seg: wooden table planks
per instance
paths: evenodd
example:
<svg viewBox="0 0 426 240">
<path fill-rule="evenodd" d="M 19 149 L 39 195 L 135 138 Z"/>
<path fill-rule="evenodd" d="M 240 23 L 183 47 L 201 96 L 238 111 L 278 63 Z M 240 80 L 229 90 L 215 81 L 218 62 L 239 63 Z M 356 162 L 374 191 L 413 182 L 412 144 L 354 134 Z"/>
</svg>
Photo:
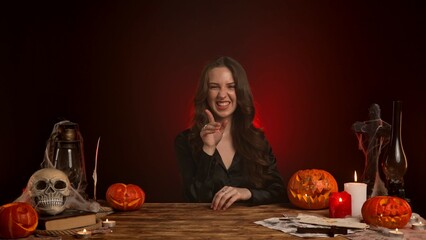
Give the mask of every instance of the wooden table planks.
<svg viewBox="0 0 426 240">
<path fill-rule="evenodd" d="M 288 214 L 297 214 L 298 212 L 311 213 L 324 216 L 328 216 L 328 210 L 309 211 L 293 209 L 289 205 L 279 204 L 255 206 L 249 206 L 241 204 L 234 205 L 229 209 L 225 211 L 214 211 L 209 208 L 210 204 L 198 203 L 145 203 L 140 210 L 128 212 L 117 212 L 107 216 L 108 219 L 117 221 L 117 224 L 112 233 L 92 235 L 92 239 L 191 239 L 230 239 L 234 240 L 245 239 L 302 239 L 290 235 L 255 224 L 254 222 L 260 220 L 272 217 L 281 217 L 283 213 Z M 335 237 L 334 240 L 346 239 L 342 237 Z M 66 237 L 62 239 L 69 239 L 73 237 Z"/>
</svg>

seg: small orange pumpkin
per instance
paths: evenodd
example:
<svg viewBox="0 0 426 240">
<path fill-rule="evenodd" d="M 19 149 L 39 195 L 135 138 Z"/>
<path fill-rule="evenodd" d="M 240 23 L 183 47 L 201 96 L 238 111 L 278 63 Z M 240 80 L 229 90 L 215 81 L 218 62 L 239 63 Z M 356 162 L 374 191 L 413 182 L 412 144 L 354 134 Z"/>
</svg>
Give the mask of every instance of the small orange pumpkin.
<svg viewBox="0 0 426 240">
<path fill-rule="evenodd" d="M 116 183 L 111 185 L 108 189 L 106 193 L 106 199 L 110 206 L 116 210 L 125 211 L 137 210 L 142 206 L 145 200 L 145 194 L 143 190 L 138 186 L 133 184 Z"/>
<path fill-rule="evenodd" d="M 332 192 L 338 192 L 338 186 L 336 181 L 334 177 L 328 172 L 324 170 L 318 169 L 307 169 L 305 170 L 300 170 L 293 174 L 289 180 L 287 190 L 289 199 L 292 204 L 300 208 L 305 209 L 323 209 L 329 207 L 329 197 Z"/>
<path fill-rule="evenodd" d="M 7 204 L 0 206 L 0 238 L 23 238 L 28 236 L 32 234 L 35 230 L 38 224 L 38 215 L 36 211 L 31 204 L 23 202 L 15 202 Z"/>
<path fill-rule="evenodd" d="M 367 224 L 393 229 L 398 228 L 402 228 L 408 223 L 410 219 L 412 214 L 412 210 L 408 202 L 402 198 L 391 196 L 376 196 L 367 200 L 363 205 L 361 210 L 362 216 L 364 220 Z"/>
</svg>

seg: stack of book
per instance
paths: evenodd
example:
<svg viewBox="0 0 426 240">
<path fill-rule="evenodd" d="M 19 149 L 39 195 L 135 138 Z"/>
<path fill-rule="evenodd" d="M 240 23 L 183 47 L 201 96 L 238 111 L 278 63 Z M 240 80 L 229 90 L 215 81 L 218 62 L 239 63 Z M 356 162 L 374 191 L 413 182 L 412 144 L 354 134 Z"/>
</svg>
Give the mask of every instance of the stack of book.
<svg viewBox="0 0 426 240">
<path fill-rule="evenodd" d="M 80 228 L 96 224 L 96 213 L 77 210 L 68 209 L 63 212 L 57 215 L 51 216 L 44 215 L 40 215 L 38 224 L 37 229 L 42 230 L 52 231 L 59 230 L 67 230 L 76 228 Z"/>
</svg>

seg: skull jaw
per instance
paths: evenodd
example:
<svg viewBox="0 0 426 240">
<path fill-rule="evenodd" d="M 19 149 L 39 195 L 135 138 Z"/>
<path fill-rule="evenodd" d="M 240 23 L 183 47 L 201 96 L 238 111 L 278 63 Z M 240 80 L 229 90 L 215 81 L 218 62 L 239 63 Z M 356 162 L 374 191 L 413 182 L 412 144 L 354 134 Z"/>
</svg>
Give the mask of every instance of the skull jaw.
<svg viewBox="0 0 426 240">
<path fill-rule="evenodd" d="M 65 209 L 65 208 L 63 205 L 62 207 L 58 207 L 44 208 L 38 208 L 37 210 L 40 214 L 49 215 L 56 215 L 63 212 Z"/>
<path fill-rule="evenodd" d="M 49 215 L 56 215 L 63 212 L 65 209 L 65 198 L 64 196 L 51 198 L 53 197 L 48 198 L 44 196 L 40 196 L 35 198 L 36 205 L 36 209 L 40 214 Z"/>
</svg>

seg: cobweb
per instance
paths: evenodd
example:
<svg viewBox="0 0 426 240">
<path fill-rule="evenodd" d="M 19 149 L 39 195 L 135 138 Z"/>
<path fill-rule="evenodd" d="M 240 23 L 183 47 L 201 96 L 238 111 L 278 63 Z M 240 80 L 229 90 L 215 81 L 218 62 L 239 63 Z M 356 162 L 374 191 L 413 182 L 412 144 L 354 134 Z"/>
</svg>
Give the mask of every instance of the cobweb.
<svg viewBox="0 0 426 240">
<path fill-rule="evenodd" d="M 360 122 L 356 122 L 351 126 L 358 140 L 358 147 L 363 153 L 365 160 L 365 165 L 363 174 L 361 177 L 362 181 L 367 184 L 367 189 L 369 197 L 383 195 L 387 195 L 387 189 L 381 177 L 379 165 L 381 158 L 386 149 L 390 136 L 390 124 L 387 123 L 380 118 L 380 110 L 379 105 L 373 104 L 369 109 L 369 116 L 370 120 Z"/>
</svg>

